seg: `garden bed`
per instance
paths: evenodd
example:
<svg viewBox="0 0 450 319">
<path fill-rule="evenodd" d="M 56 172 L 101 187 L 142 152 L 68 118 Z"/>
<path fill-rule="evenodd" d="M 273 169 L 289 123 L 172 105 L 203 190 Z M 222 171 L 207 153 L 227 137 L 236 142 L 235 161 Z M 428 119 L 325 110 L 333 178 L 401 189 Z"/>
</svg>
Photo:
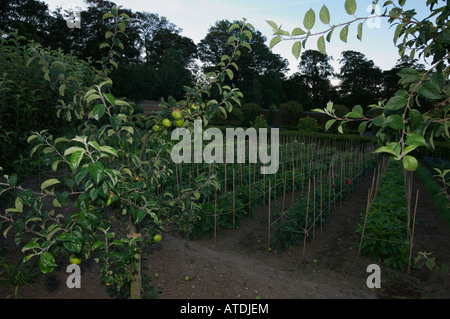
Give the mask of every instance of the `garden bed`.
<svg viewBox="0 0 450 319">
<path fill-rule="evenodd" d="M 165 234 L 161 243 L 154 244 L 144 252 L 148 267 L 146 274 L 151 279 L 150 284 L 156 288 L 162 287 L 157 296 L 162 299 L 217 299 L 232 299 L 260 297 L 264 299 L 279 298 L 283 299 L 314 298 L 449 298 L 450 276 L 442 271 L 431 272 L 427 269 L 416 269 L 408 276 L 405 272 L 388 269 L 382 265 L 382 289 L 370 290 L 365 285 L 367 277 L 366 269 L 369 264 L 379 262 L 368 258 L 361 258 L 356 262 L 357 250 L 352 247 L 360 238 L 355 230 L 365 209 L 367 192 L 373 179 L 370 173 L 350 197 L 334 208 L 323 234 L 318 234 L 313 242 L 307 244 L 304 259 L 300 247 L 290 248 L 281 255 L 267 250 L 267 219 L 268 207 L 258 207 L 253 218 L 243 218 L 240 230 L 226 230 L 216 239 L 187 240 L 175 233 Z M 82 284 L 80 289 L 68 289 L 65 284 L 68 274 L 64 271 L 69 261 L 57 260 L 58 266 L 50 276 L 39 275 L 37 284 L 19 291 L 19 298 L 73 298 L 78 299 L 110 298 L 107 287 L 98 277 L 98 265 L 93 261 L 82 261 Z M 450 263 L 449 229 L 436 209 L 432 199 L 418 180 L 413 182 L 419 189 L 421 193 L 417 212 L 418 224 L 416 228 L 413 252 L 416 256 L 419 251 L 432 251 L 438 263 Z M 9 248 L 7 257 L 17 256 L 13 250 L 15 246 L 11 237 L 7 242 L 0 236 L 0 244 L 7 244 Z M 0 286 L 0 297 L 11 299 L 15 295 L 9 290 Z M 282 195 L 272 202 L 272 208 L 281 203 Z M 190 276 L 191 281 L 185 281 L 185 276 Z M 291 202 L 288 195 L 286 206 Z M 155 279 L 155 272 L 160 275 Z"/>
</svg>

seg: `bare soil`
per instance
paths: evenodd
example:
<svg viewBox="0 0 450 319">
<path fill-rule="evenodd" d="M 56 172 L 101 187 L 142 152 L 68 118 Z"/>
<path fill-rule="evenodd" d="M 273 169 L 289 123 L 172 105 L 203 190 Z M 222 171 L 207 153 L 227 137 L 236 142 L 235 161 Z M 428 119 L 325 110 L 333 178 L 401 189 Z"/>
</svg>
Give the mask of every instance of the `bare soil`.
<svg viewBox="0 0 450 319">
<path fill-rule="evenodd" d="M 146 274 L 151 278 L 151 286 L 161 287 L 158 299 L 253 299 L 257 297 L 264 299 L 387 299 L 407 298 L 418 299 L 450 298 L 450 274 L 441 270 L 412 269 L 410 274 L 385 268 L 380 261 L 362 257 L 357 260 L 357 249 L 360 238 L 355 231 L 366 205 L 367 194 L 372 178 L 370 173 L 357 187 L 354 193 L 334 208 L 328 224 L 322 232 L 316 230 L 314 241 L 307 243 L 303 259 L 302 252 L 303 247 L 297 246 L 281 254 L 268 250 L 268 205 L 259 208 L 254 218 L 247 218 L 238 230 L 228 230 L 221 232 L 216 241 L 212 239 L 189 241 L 175 233 L 165 233 L 160 243 L 154 244 L 143 252 L 149 267 Z M 39 276 L 38 281 L 33 288 L 26 287 L 19 291 L 19 298 L 38 299 L 101 299 L 110 298 L 107 287 L 99 280 L 99 267 L 93 260 L 83 261 L 81 265 L 82 276 L 80 289 L 69 289 L 66 285 L 68 260 L 57 260 L 58 266 L 52 274 Z M 415 180 L 415 186 L 420 191 L 414 240 L 413 256 L 422 251 L 432 252 L 438 264 L 450 264 L 450 228 L 435 207 L 433 200 L 419 181 Z M 375 263 L 381 266 L 382 288 L 370 290 L 365 283 L 368 277 L 367 266 Z M 4 287 L 0 287 L 0 298 L 14 299 L 14 293 Z M 10 248 L 8 252 L 12 255 L 13 247 L 9 239 L 6 243 Z M 6 242 L 1 235 L 0 245 Z M 154 273 L 160 274 L 156 279 Z M 187 275 L 191 280 L 185 281 Z M 276 206 L 273 200 L 272 209 Z"/>
</svg>

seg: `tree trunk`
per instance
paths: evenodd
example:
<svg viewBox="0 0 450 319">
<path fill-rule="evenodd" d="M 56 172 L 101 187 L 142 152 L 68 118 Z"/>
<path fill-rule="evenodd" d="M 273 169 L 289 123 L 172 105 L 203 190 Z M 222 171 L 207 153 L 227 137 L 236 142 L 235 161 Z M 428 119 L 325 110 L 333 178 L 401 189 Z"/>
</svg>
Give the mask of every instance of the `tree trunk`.
<svg viewBox="0 0 450 319">
<path fill-rule="evenodd" d="M 141 273 L 141 253 L 138 249 L 134 255 L 134 264 L 136 267 L 135 273 L 132 279 L 130 288 L 131 290 L 131 299 L 141 299 L 142 278 Z M 130 234 L 133 238 L 134 237 L 139 235 L 139 227 L 132 222 L 130 220 Z"/>
</svg>

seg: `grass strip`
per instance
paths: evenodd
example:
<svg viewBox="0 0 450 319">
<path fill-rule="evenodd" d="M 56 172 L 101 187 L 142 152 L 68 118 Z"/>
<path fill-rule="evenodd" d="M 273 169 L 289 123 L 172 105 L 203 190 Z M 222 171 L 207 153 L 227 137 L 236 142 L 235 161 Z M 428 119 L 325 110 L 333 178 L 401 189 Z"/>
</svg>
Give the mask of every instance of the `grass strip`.
<svg viewBox="0 0 450 319">
<path fill-rule="evenodd" d="M 438 210 L 439 210 L 443 217 L 446 221 L 450 228 L 450 209 L 448 205 L 448 201 L 446 197 L 442 193 L 442 189 L 435 180 L 431 172 L 420 163 L 417 173 L 420 180 L 424 185 L 428 192 L 430 194 L 434 201 Z"/>
</svg>

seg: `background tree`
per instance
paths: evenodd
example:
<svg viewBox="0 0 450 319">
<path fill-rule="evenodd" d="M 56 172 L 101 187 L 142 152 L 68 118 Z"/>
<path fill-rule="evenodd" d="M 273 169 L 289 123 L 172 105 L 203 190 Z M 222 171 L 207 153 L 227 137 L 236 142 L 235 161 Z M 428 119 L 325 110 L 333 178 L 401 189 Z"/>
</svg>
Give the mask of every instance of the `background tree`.
<svg viewBox="0 0 450 319">
<path fill-rule="evenodd" d="M 288 126 L 297 126 L 299 120 L 301 116 L 303 109 L 302 105 L 299 103 L 295 101 L 288 101 L 290 102 L 283 103 L 280 105 L 279 110 L 279 115 L 281 119 L 283 125 Z"/>
<path fill-rule="evenodd" d="M 339 87 L 342 98 L 342 102 L 347 105 L 358 105 L 367 106 L 371 104 L 375 104 L 381 96 L 383 74 L 381 69 L 375 65 L 373 61 L 367 59 L 365 55 L 359 52 L 350 50 L 342 52 L 342 57 L 339 61 L 341 65 L 340 71 L 338 75 L 341 81 Z"/>
<path fill-rule="evenodd" d="M 239 53 L 238 61 L 240 66 L 238 71 L 235 72 L 234 77 L 230 82 L 234 85 L 240 88 L 244 95 L 244 97 L 251 96 L 253 101 L 259 100 L 258 94 L 263 94 L 258 92 L 258 85 L 262 85 L 261 78 L 257 78 L 269 73 L 281 75 L 287 72 L 288 62 L 279 55 L 272 53 L 265 43 L 267 40 L 260 31 L 255 31 L 249 42 L 252 48 L 251 52 L 248 48 L 242 48 Z M 227 20 L 219 20 L 208 31 L 207 35 L 202 39 L 198 45 L 198 56 L 201 62 L 205 64 L 205 70 L 208 70 L 209 66 L 218 63 L 223 55 L 231 55 L 232 52 L 227 44 L 228 39 L 232 36 L 236 36 L 236 30 L 229 30 L 234 23 Z M 256 77 L 257 81 L 253 82 Z"/>
<path fill-rule="evenodd" d="M 334 100 L 333 92 L 334 90 L 331 83 L 331 78 L 334 74 L 334 70 L 330 63 L 331 57 L 316 50 L 308 50 L 302 53 L 300 62 L 298 68 L 300 72 L 297 77 L 303 85 L 307 88 L 311 101 L 314 103 L 315 107 L 324 106 L 330 100 Z"/>
<path fill-rule="evenodd" d="M 152 63 L 153 61 L 154 55 L 152 55 L 152 43 L 156 35 L 159 31 L 163 29 L 175 34 L 179 34 L 181 32 L 178 27 L 169 21 L 164 17 L 159 17 L 159 15 L 155 13 L 143 12 L 136 12 L 136 18 L 139 22 L 138 30 L 141 40 L 141 52 L 143 59 L 146 63 Z"/>
<path fill-rule="evenodd" d="M 297 72 L 289 77 L 282 83 L 283 93 L 283 102 L 290 101 L 294 101 L 299 103 L 303 105 L 304 110 L 309 110 L 313 108 L 314 104 L 310 97 L 309 91 L 307 86 L 303 82 L 299 73 Z"/>
<path fill-rule="evenodd" d="M 48 5 L 42 1 L 32 0 L 4 0 L 0 2 L 0 30 L 8 33 L 17 30 L 21 36 L 25 37 L 29 40 L 33 40 L 41 43 L 45 45 L 49 41 L 48 32 L 47 34 L 49 24 L 51 19 L 49 11 Z"/>
</svg>

